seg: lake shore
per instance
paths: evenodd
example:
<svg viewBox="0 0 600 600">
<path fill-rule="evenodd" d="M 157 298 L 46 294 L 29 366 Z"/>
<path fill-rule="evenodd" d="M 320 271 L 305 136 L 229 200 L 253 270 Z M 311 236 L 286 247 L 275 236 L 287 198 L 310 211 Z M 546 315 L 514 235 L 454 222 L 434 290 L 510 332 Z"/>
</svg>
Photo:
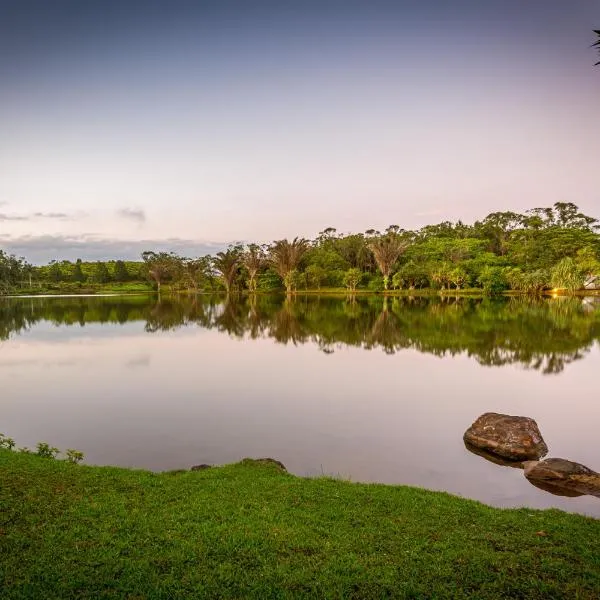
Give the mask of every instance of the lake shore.
<svg viewBox="0 0 600 600">
<path fill-rule="evenodd" d="M 47 297 L 120 295 L 143 294 L 159 294 L 151 284 L 135 283 L 129 284 L 97 284 L 78 286 L 74 284 L 16 290 L 6 294 L 0 293 L 0 297 Z M 336 287 L 300 289 L 293 292 L 291 296 L 313 295 L 336 296 L 378 296 L 401 297 L 490 297 L 480 288 L 446 289 L 442 290 L 431 288 L 409 289 L 373 290 L 360 288 L 353 291 L 346 288 Z M 495 296 L 516 297 L 531 297 L 550 296 L 579 297 L 600 295 L 600 290 L 579 290 L 571 292 L 564 290 L 546 290 L 539 294 L 535 294 L 514 290 L 508 290 Z M 163 285 L 162 294 L 187 295 L 225 295 L 225 290 L 212 291 L 208 290 L 185 290 L 173 289 L 168 285 Z M 285 290 L 259 291 L 252 293 L 244 290 L 233 295 L 285 295 Z"/>
<path fill-rule="evenodd" d="M 600 583 L 600 521 L 555 510 L 498 509 L 444 493 L 408 487 L 353 483 L 327 478 L 308 479 L 292 476 L 273 463 L 245 460 L 240 463 L 202 470 L 158 473 L 120 468 L 80 466 L 0 449 L 0 586 L 6 599 L 41 597 L 79 598 L 122 597 L 154 598 L 219 597 L 389 597 L 488 598 L 511 597 L 544 598 L 596 598 Z"/>
</svg>

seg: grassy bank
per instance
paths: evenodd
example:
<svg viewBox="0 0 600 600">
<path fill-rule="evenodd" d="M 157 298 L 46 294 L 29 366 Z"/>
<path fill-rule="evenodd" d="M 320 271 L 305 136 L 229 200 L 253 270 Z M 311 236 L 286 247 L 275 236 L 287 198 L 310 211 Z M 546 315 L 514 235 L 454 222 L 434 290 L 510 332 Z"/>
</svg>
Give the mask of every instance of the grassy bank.
<svg viewBox="0 0 600 600">
<path fill-rule="evenodd" d="M 302 479 L 280 471 L 277 466 L 249 461 L 204 471 L 160 474 L 114 468 L 88 467 L 0 450 L 0 585 L 3 600 L 18 598 L 275 598 L 298 597 L 331 598 L 597 598 L 600 587 L 600 521 L 554 511 L 498 510 L 445 494 L 404 487 L 356 484 L 328 479 Z"/>
<path fill-rule="evenodd" d="M 79 294 L 83 295 L 98 294 L 119 294 L 142 293 L 151 293 L 155 291 L 151 285 L 141 282 L 130 282 L 126 283 L 94 284 L 83 284 L 67 283 L 63 284 L 34 286 L 30 288 L 15 288 L 5 295 L 16 296 L 55 295 L 66 295 Z"/>
</svg>

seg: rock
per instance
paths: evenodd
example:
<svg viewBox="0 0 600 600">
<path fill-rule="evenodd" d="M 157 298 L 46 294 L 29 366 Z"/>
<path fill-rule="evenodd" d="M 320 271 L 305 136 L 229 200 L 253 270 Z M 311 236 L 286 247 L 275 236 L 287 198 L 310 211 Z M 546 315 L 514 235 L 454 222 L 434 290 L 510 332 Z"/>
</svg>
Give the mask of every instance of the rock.
<svg viewBox="0 0 600 600">
<path fill-rule="evenodd" d="M 532 462 L 525 465 L 525 477 L 533 484 L 549 491 L 548 487 L 555 489 L 557 494 L 562 491 L 561 495 L 591 495 L 600 497 L 600 474 L 581 464 L 560 458 L 550 458 L 539 462 Z"/>
<path fill-rule="evenodd" d="M 200 471 L 202 470 L 209 469 L 213 466 L 206 464 L 202 464 L 198 465 L 192 466 L 190 470 L 193 471 Z"/>
<path fill-rule="evenodd" d="M 532 419 L 527 417 L 505 415 L 496 413 L 485 413 L 474 422 L 465 433 L 463 437 L 465 443 L 503 458 L 516 461 L 521 461 L 537 459 L 547 454 L 548 449 L 542 437 L 536 422 Z"/>
<path fill-rule="evenodd" d="M 260 459 L 245 458 L 240 462 L 245 465 L 251 466 L 258 465 L 256 466 L 264 465 L 268 465 L 275 466 L 279 470 L 283 472 L 287 472 L 286 467 L 279 461 L 275 459 L 271 458 L 258 458 Z"/>
</svg>

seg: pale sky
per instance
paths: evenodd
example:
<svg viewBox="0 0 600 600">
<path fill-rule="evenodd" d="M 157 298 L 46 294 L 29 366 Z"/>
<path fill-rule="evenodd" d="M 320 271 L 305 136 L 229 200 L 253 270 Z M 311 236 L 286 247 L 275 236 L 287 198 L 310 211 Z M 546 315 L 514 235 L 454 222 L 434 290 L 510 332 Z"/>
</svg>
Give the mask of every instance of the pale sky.
<svg viewBox="0 0 600 600">
<path fill-rule="evenodd" d="M 475 0 L 371 1 L 235 2 L 231 0 L 154 2 L 0 0 L 0 247 L 40 263 L 55 258 L 132 258 L 153 245 L 189 254 L 211 252 L 232 241 L 269 241 L 283 237 L 313 236 L 330 225 L 345 233 L 396 224 L 411 229 L 447 219 L 471 222 L 499 209 L 520 211 L 561 201 L 575 202 L 585 213 L 600 217 L 600 67 L 594 68 L 593 29 L 600 28 L 600 3 L 596 0 Z"/>
</svg>

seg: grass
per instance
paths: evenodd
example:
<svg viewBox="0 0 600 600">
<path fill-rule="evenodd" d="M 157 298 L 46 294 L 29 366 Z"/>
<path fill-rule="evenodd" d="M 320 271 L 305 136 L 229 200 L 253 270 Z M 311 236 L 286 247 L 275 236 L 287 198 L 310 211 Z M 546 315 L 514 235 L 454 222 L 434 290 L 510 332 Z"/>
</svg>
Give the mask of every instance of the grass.
<svg viewBox="0 0 600 600">
<path fill-rule="evenodd" d="M 0 587 L 2 599 L 31 598 L 55 599 L 84 598 L 174 599 L 179 598 L 569 598 L 598 598 L 600 587 L 600 521 L 556 511 L 501 510 L 445 494 L 406 487 L 358 484 L 324 478 L 304 479 L 287 474 L 274 465 L 251 461 L 195 472 L 156 473 L 115 468 L 81 466 L 0 449 Z"/>
<path fill-rule="evenodd" d="M 88 283 L 84 284 L 68 283 L 35 286 L 30 288 L 20 288 L 11 291 L 10 295 L 14 296 L 78 294 L 84 295 L 112 293 L 116 294 L 137 293 L 148 293 L 154 291 L 152 285 L 142 282 L 134 282 L 118 283 L 114 282 L 105 284 Z"/>
</svg>

